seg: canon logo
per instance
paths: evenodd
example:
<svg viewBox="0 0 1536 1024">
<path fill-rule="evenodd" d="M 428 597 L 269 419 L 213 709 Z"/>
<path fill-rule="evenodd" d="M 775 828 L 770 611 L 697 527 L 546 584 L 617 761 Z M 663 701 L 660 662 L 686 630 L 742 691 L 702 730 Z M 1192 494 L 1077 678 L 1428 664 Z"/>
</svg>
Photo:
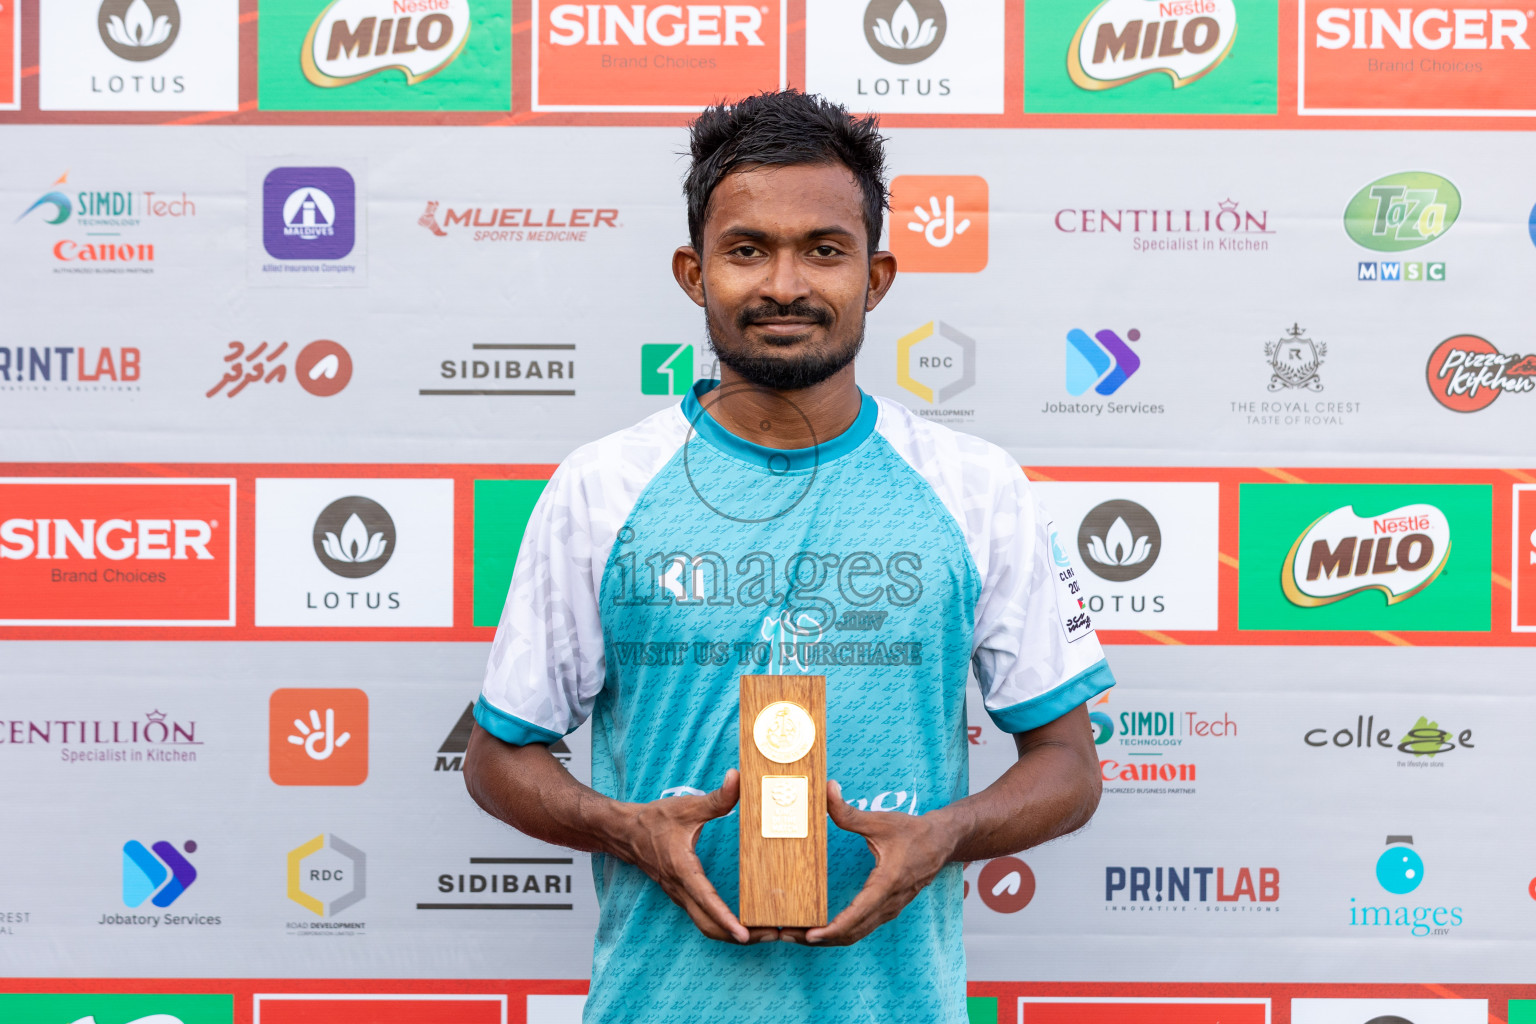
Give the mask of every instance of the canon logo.
<svg viewBox="0 0 1536 1024">
<path fill-rule="evenodd" d="M 1354 8 L 1332 7 L 1319 12 L 1316 19 L 1316 46 L 1325 49 L 1386 49 L 1389 41 L 1395 49 L 1526 50 L 1531 47 L 1524 37 L 1530 18 L 1525 11 L 1514 9 L 1466 9 L 1426 8 L 1415 14 L 1411 8 L 1398 8 L 1390 12 L 1382 8 Z"/>
<path fill-rule="evenodd" d="M 693 46 L 765 46 L 759 32 L 762 26 L 762 12 L 758 6 L 738 4 L 662 4 L 651 6 L 640 4 L 560 4 L 551 9 L 549 42 L 566 47 L 581 44 L 610 46 L 621 45 L 621 36 L 629 43 L 642 46 L 651 43 L 662 46 L 688 45 Z"/>
<path fill-rule="evenodd" d="M 95 559 L 98 555 L 109 560 L 139 559 L 144 560 L 214 560 L 208 548 L 214 523 L 197 519 L 109 519 L 98 523 L 97 519 L 29 519 L 13 518 L 0 523 L 0 559 L 68 559 L 72 557 Z"/>
</svg>

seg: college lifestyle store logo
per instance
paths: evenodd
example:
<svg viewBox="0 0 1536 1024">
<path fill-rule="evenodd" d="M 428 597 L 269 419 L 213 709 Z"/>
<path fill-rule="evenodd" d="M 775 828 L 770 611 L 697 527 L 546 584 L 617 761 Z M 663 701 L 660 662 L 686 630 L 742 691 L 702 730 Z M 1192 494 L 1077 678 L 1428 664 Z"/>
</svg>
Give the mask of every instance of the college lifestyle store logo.
<svg viewBox="0 0 1536 1024">
<path fill-rule="evenodd" d="M 1068 73 L 1073 83 L 1084 90 L 1109 90 L 1149 75 L 1166 74 L 1174 89 L 1182 88 L 1214 70 L 1230 54 L 1238 26 L 1235 0 L 1176 0 L 1153 5 L 1144 0 L 1106 0 L 1083 21 L 1069 46 L 1067 58 Z M 1152 18 L 1153 14 L 1177 17 Z"/>
<path fill-rule="evenodd" d="M 931 406 L 945 403 L 973 387 L 976 377 L 976 343 L 972 338 L 946 322 L 934 320 L 897 339 L 897 384 Z M 973 415 L 973 410 L 943 409 L 919 409 L 917 414 L 933 418 L 965 418 Z"/>
<path fill-rule="evenodd" d="M 1397 765 L 1407 767 L 1443 767 L 1447 762 L 1436 758 L 1457 749 L 1474 750 L 1473 730 L 1466 728 L 1453 735 L 1452 730 L 1442 729 L 1439 723 L 1422 716 L 1393 743 L 1393 729 L 1384 726 L 1377 730 L 1375 715 L 1359 715 L 1352 729 L 1347 726 L 1331 731 L 1324 726 L 1306 730 L 1302 740 L 1308 747 L 1316 749 L 1331 747 L 1339 749 L 1394 751 L 1408 755 L 1411 761 L 1398 760 Z"/>
<path fill-rule="evenodd" d="M 226 368 L 221 377 L 205 394 L 208 399 L 220 394 L 232 399 L 253 384 L 271 384 L 286 381 L 288 373 L 288 363 L 284 357 L 289 351 L 289 343 L 285 341 L 273 345 L 265 341 L 249 348 L 244 342 L 231 341 L 223 358 Z M 351 379 L 353 368 L 350 354 L 339 343 L 321 338 L 306 345 L 293 356 L 294 378 L 305 391 L 318 397 L 328 397 L 342 391 Z"/>
<path fill-rule="evenodd" d="M 903 272 L 974 273 L 984 270 L 989 258 L 989 188 L 984 177 L 969 175 L 926 176 L 902 175 L 891 180 L 890 246 Z"/>
<path fill-rule="evenodd" d="M 1454 5 L 1415 0 L 1375 8 L 1339 6 L 1327 0 L 1304 0 L 1300 7 L 1298 111 L 1304 115 L 1536 115 L 1530 95 L 1517 86 L 1529 76 L 1532 12 L 1527 6 L 1460 3 Z"/>
<path fill-rule="evenodd" d="M 63 719 L 0 719 L 0 743 L 11 748 L 30 746 L 59 747 L 59 761 L 67 764 L 148 762 L 157 763 L 189 763 L 197 761 L 197 751 L 187 748 L 203 746 L 203 742 L 196 738 L 196 721 L 181 722 L 156 709 L 144 714 L 143 720 Z"/>
<path fill-rule="evenodd" d="M 1349 237 L 1360 246 L 1377 252 L 1394 253 L 1416 249 L 1437 240 L 1454 225 L 1461 211 L 1461 197 L 1455 185 L 1445 178 L 1432 173 L 1415 171 L 1392 174 L 1365 185 L 1351 198 L 1344 211 L 1344 228 Z M 1437 282 L 1445 280 L 1446 266 L 1444 262 L 1359 261 L 1355 278 L 1362 281 L 1384 281 Z"/>
<path fill-rule="evenodd" d="M 1349 927 L 1406 929 L 1412 937 L 1445 936 L 1465 923 L 1462 907 L 1385 905 L 1379 896 L 1365 899 L 1349 898 Z M 1415 893 L 1425 881 L 1425 862 L 1416 849 L 1412 835 L 1388 835 L 1385 848 L 1377 857 L 1374 866 L 1374 876 L 1378 887 L 1389 895 L 1401 897 Z"/>
<path fill-rule="evenodd" d="M 234 110 L 238 100 L 238 3 L 233 0 L 196 0 L 192 3 L 164 0 L 84 0 L 69 4 L 48 4 L 39 29 L 41 65 L 48 69 L 40 85 L 41 110 Z"/>
<path fill-rule="evenodd" d="M 6 517 L 0 521 L 0 625 L 114 626 L 119 625 L 233 625 L 235 595 L 234 550 L 235 508 L 233 479 L 0 478 L 0 506 Z"/>
<path fill-rule="evenodd" d="M 1117 912 L 1187 912 L 1193 909 L 1209 912 L 1279 912 L 1281 872 L 1276 867 L 1188 867 L 1106 866 L 1105 871 L 1105 910 Z"/>
<path fill-rule="evenodd" d="M 742 96 L 786 87 L 786 0 L 758 0 L 754 3 L 580 4 L 533 0 L 533 110 L 694 112 L 724 96 Z"/>
<path fill-rule="evenodd" d="M 391 69 L 402 73 L 407 84 L 413 86 L 444 70 L 461 54 L 472 28 L 469 0 L 419 0 L 403 3 L 398 0 L 335 0 L 319 13 L 305 38 L 301 52 L 301 64 L 306 80 L 321 88 L 339 88 Z"/>
<path fill-rule="evenodd" d="M 1037 889 L 1036 877 L 1027 863 L 1015 857 L 1006 856 L 987 861 L 978 872 L 974 885 L 978 897 L 988 909 L 1001 914 L 1014 914 L 1024 909 L 1032 901 Z M 966 879 L 963 895 L 967 897 L 971 894 L 973 883 Z"/>
<path fill-rule="evenodd" d="M 158 226 L 197 216 L 196 203 L 183 192 L 179 195 L 124 189 L 83 189 L 71 195 L 67 190 L 69 174 L 67 170 L 16 217 L 15 221 L 62 227 L 65 237 L 48 232 L 54 274 L 153 274 L 156 257 L 155 244 L 137 235 L 146 224 Z"/>
<path fill-rule="evenodd" d="M 1495 345 L 1480 336 L 1467 334 L 1454 336 L 1440 343 L 1432 352 L 1426 365 L 1426 380 L 1431 394 L 1440 405 L 1455 412 L 1470 413 L 1486 409 L 1504 393 L 1528 394 L 1536 390 L 1536 354 L 1501 353 Z"/>
<path fill-rule="evenodd" d="M 368 776 L 369 712 L 367 693 L 359 689 L 319 689 L 287 688 L 275 690 L 269 698 L 269 777 L 279 786 L 353 786 L 362 784 Z"/>
<path fill-rule="evenodd" d="M 138 908 L 148 899 L 153 906 L 164 909 L 175 903 L 196 880 L 199 874 L 182 853 L 193 854 L 198 849 L 195 841 L 186 841 L 180 851 L 168 841 L 156 841 L 149 849 L 136 840 L 130 840 L 122 847 L 122 901 L 128 908 Z"/>
<path fill-rule="evenodd" d="M 363 900 L 366 895 L 366 856 L 362 850 L 333 834 L 320 834 L 287 852 L 287 897 L 320 919 L 331 918 Z M 294 922 L 287 925 L 289 933 L 308 933 L 343 932 L 355 934 L 363 930 L 362 922 Z"/>
</svg>

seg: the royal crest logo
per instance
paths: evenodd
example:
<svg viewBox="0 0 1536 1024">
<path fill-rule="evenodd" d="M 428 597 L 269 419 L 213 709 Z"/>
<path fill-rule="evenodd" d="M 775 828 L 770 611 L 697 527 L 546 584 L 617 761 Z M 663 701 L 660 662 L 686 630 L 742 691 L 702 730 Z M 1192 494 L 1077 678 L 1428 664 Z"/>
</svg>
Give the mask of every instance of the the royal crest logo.
<svg viewBox="0 0 1536 1024">
<path fill-rule="evenodd" d="M 1445 512 L 1433 505 L 1416 502 L 1373 517 L 1357 515 L 1352 505 L 1334 509 L 1308 526 L 1291 546 L 1282 566 L 1282 590 L 1292 604 L 1304 607 L 1320 607 L 1367 590 L 1380 590 L 1389 606 L 1408 599 L 1432 584 L 1446 566 L 1451 548 L 1451 532 Z"/>
<path fill-rule="evenodd" d="M 458 57 L 469 37 L 471 13 L 467 0 L 334 0 L 313 22 L 301 48 L 301 63 L 306 80 L 322 88 L 341 87 L 391 69 L 400 71 L 411 86 L 441 72 Z"/>
<path fill-rule="evenodd" d="M 1073 83 L 1086 90 L 1107 90 L 1156 73 L 1167 74 L 1174 89 L 1188 85 L 1214 70 L 1229 54 L 1238 29 L 1235 0 L 1106 0 L 1089 14 L 1072 38 L 1068 54 L 1068 71 Z"/>
<path fill-rule="evenodd" d="M 1299 324 L 1293 324 L 1283 339 L 1266 343 L 1264 352 L 1273 373 L 1267 389 L 1272 392 L 1290 389 L 1301 389 L 1316 392 L 1323 390 L 1319 369 L 1327 353 L 1327 344 L 1319 344 L 1307 337 Z"/>
</svg>

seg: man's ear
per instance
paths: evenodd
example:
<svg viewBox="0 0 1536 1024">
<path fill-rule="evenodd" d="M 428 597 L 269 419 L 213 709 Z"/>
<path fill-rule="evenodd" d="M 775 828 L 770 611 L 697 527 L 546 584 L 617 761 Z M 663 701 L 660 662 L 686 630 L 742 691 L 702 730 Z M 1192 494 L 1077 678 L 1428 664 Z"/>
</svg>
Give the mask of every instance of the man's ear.
<svg viewBox="0 0 1536 1024">
<path fill-rule="evenodd" d="M 866 312 L 872 311 L 884 297 L 894 282 L 897 271 L 897 260 L 893 253 L 886 251 L 877 251 L 870 257 L 868 285 L 865 308 Z"/>
<path fill-rule="evenodd" d="M 698 306 L 705 307 L 705 296 L 702 278 L 702 261 L 697 251 L 690 244 L 679 248 L 673 253 L 672 266 L 674 276 L 679 285 Z"/>
</svg>

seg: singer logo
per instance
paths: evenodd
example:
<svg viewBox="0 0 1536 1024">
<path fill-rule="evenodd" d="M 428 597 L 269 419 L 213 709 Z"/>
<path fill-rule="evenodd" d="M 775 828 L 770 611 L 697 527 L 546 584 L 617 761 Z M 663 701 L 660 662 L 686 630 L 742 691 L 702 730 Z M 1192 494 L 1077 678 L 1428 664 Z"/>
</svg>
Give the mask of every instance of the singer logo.
<svg viewBox="0 0 1536 1024">
<path fill-rule="evenodd" d="M 278 785 L 353 786 L 365 782 L 368 772 L 368 697 L 360 689 L 280 689 L 273 692 L 269 702 L 269 776 Z"/>
<path fill-rule="evenodd" d="M 1377 8 L 1336 6 L 1312 0 L 1302 2 L 1298 72 L 1301 79 L 1300 114 L 1346 115 L 1359 113 L 1464 115 L 1536 114 L 1536 105 L 1525 86 L 1531 70 L 1532 13 L 1528 8 L 1501 8 L 1455 0 L 1420 0 Z"/>
<path fill-rule="evenodd" d="M 901 270 L 909 272 L 972 273 L 982 271 L 988 263 L 988 188 L 986 180 L 979 176 L 922 176 L 902 175 L 891 182 L 891 222 L 889 243 Z"/>
<path fill-rule="evenodd" d="M 231 625 L 234 619 L 233 569 L 234 487 L 229 480 L 132 480 L 105 478 L 0 478 L 0 625 Z"/>
<path fill-rule="evenodd" d="M 743 4 L 576 4 L 534 0 L 535 33 L 532 110 L 602 111 L 607 110 L 694 111 L 725 96 L 740 96 L 786 86 L 785 0 Z"/>
</svg>

